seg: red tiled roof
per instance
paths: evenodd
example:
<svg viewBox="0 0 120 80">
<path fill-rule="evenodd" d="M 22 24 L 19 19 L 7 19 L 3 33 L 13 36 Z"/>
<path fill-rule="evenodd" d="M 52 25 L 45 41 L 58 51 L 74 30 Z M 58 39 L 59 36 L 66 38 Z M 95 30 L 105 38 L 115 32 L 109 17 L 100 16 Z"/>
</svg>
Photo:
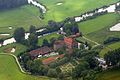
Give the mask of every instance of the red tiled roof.
<svg viewBox="0 0 120 80">
<path fill-rule="evenodd" d="M 64 40 L 65 44 L 72 45 L 73 45 L 74 41 L 73 39 L 69 37 L 65 37 Z"/>
<path fill-rule="evenodd" d="M 64 56 L 64 54 L 59 55 L 54 57 L 50 57 L 42 61 L 44 65 L 47 65 L 53 62 L 54 62 L 59 58 L 63 58 Z"/>
</svg>

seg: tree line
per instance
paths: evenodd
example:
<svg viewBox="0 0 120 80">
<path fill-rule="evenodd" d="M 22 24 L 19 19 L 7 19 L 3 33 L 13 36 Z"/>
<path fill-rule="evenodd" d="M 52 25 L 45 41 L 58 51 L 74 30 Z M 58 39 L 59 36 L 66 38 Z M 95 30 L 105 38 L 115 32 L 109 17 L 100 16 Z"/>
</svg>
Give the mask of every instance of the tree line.
<svg viewBox="0 0 120 80">
<path fill-rule="evenodd" d="M 36 30 L 35 26 L 33 26 L 31 25 L 29 30 L 30 34 L 28 37 L 28 39 L 25 39 L 25 32 L 24 28 L 20 27 L 15 30 L 13 34 L 13 36 L 17 43 L 20 43 L 24 45 L 29 46 L 30 49 L 34 49 L 37 48 L 38 38 L 37 33 L 36 35 Z"/>
<path fill-rule="evenodd" d="M 112 67 L 119 66 L 120 66 L 120 48 L 112 51 L 109 51 L 106 55 L 105 53 L 104 59 L 105 59 L 108 66 L 114 66 Z"/>
<path fill-rule="evenodd" d="M 9 9 L 21 6 L 27 4 L 27 0 L 0 0 L 0 10 Z"/>
</svg>

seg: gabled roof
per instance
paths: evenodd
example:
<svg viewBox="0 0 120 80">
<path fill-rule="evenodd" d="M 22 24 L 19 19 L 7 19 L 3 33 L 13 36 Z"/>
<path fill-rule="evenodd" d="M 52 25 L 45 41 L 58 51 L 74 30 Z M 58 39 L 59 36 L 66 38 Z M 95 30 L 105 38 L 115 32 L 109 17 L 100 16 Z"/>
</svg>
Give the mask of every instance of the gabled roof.
<svg viewBox="0 0 120 80">
<path fill-rule="evenodd" d="M 57 56 L 51 57 L 50 57 L 42 61 L 44 65 L 47 65 L 53 62 L 54 62 L 59 58 L 63 58 L 64 56 L 64 54 L 62 54 Z"/>
<path fill-rule="evenodd" d="M 35 57 L 39 55 L 44 55 L 52 51 L 52 49 L 46 46 L 44 47 L 42 47 L 35 50 L 30 51 L 29 53 L 30 55 Z"/>
<path fill-rule="evenodd" d="M 65 37 L 64 40 L 65 44 L 73 45 L 72 44 L 74 43 L 74 39 L 73 39 L 69 37 Z"/>
</svg>

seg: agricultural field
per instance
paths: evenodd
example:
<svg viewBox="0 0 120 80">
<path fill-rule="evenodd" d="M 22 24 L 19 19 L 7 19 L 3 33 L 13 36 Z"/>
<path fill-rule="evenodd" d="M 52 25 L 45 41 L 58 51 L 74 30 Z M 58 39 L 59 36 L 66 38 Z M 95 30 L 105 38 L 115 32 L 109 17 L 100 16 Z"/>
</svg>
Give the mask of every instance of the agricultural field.
<svg viewBox="0 0 120 80">
<path fill-rule="evenodd" d="M 94 10 L 94 9 L 102 7 L 102 6 L 111 4 L 116 2 L 120 0 L 116 0 L 112 1 L 114 0 L 108 0 L 110 1 L 106 0 L 102 1 L 103 0 L 73 0 L 75 1 L 71 0 L 48 0 L 50 1 L 46 0 L 38 0 L 39 2 L 45 5 L 46 5 L 46 6 L 48 10 L 46 14 L 45 15 L 45 21 L 51 20 L 60 21 L 66 18 L 67 17 L 79 16 L 79 15 L 88 11 Z M 95 4 L 90 4 L 90 3 L 94 3 Z"/>
<path fill-rule="evenodd" d="M 120 19 L 120 14 L 116 13 L 110 13 L 112 14 L 108 14 L 100 16 L 94 19 L 79 23 L 80 32 L 81 30 L 83 33 L 83 35 L 92 40 L 102 44 L 105 39 L 107 39 L 107 37 L 112 36 L 116 36 L 120 37 L 120 32 L 110 32 L 109 28 L 116 24 L 117 24 Z"/>
<path fill-rule="evenodd" d="M 40 77 L 29 75 L 28 75 L 21 73 L 16 63 L 14 58 L 10 56 L 4 55 L 0 55 L 0 65 L 1 63 L 0 68 L 0 79 L 5 80 L 48 80 L 48 78 L 46 77 Z"/>
<path fill-rule="evenodd" d="M 103 72 L 99 74 L 97 80 L 120 80 L 120 69 L 111 69 L 113 70 L 108 70 Z"/>
<path fill-rule="evenodd" d="M 78 16 L 79 15 L 88 11 L 94 10 L 94 9 L 102 7 L 102 6 L 111 4 L 116 2 L 120 0 L 108 0 L 110 1 L 106 0 L 102 1 L 103 0 L 86 0 L 88 1 L 84 0 L 75 0 L 73 5 L 73 0 L 53 0 L 55 1 L 51 0 L 37 0 L 41 3 L 46 6 L 47 10 L 47 13 L 45 14 L 45 18 L 46 19 L 42 20 L 39 18 L 40 14 L 39 9 L 34 6 L 30 5 L 26 5 L 21 7 L 12 9 L 10 10 L 0 11 L 0 33 L 11 33 L 11 35 L 16 27 L 23 27 L 27 30 L 28 30 L 30 25 L 34 25 L 38 28 L 42 27 L 42 25 L 46 24 L 48 20 L 62 21 L 63 20 L 68 17 Z M 9 27 L 13 27 L 13 29 L 9 29 Z M 63 3 L 60 5 L 58 5 L 58 3 Z M 92 4 L 89 3 L 94 3 L 94 5 Z"/>
<path fill-rule="evenodd" d="M 43 21 L 40 20 L 39 15 L 40 15 L 39 11 L 36 7 L 29 5 L 25 5 L 27 6 L 24 6 L 17 8 L 9 10 L 1 11 L 0 12 L 0 33 L 13 33 L 14 30 L 18 27 L 24 27 L 27 31 L 29 29 L 30 25 L 35 25 L 37 28 L 41 26 L 42 24 L 43 26 Z M 9 27 L 12 27 L 12 29 L 9 29 Z"/>
<path fill-rule="evenodd" d="M 101 50 L 100 55 L 101 57 L 105 57 L 103 56 L 109 51 L 114 50 L 120 48 L 120 42 L 115 42 L 117 43 L 113 43 L 109 45 L 108 45 L 103 49 Z"/>
</svg>

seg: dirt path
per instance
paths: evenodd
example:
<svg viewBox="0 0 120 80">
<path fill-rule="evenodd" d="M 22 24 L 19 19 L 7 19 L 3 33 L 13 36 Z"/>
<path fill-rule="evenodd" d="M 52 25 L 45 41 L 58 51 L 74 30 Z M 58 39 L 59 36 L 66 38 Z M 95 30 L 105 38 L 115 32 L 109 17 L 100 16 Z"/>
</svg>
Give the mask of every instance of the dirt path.
<svg viewBox="0 0 120 80">
<path fill-rule="evenodd" d="M 87 40 L 95 44 L 93 47 L 93 48 L 97 46 L 102 45 L 97 42 L 85 37 L 84 35 L 83 38 L 83 39 Z"/>
</svg>

